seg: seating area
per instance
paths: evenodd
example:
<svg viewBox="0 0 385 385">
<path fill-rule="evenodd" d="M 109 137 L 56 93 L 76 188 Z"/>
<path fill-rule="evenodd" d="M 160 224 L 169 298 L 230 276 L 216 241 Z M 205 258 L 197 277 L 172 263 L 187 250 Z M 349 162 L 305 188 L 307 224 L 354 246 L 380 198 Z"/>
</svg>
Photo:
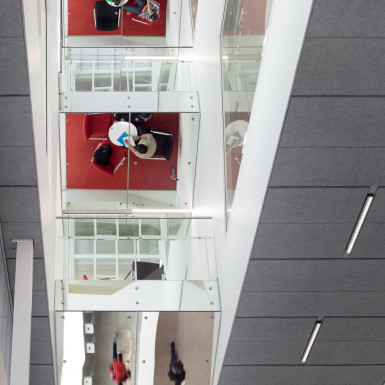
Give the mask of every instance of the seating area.
<svg viewBox="0 0 385 385">
<path fill-rule="evenodd" d="M 99 114 L 67 114 L 66 125 L 66 168 L 67 188 L 86 189 L 127 189 L 127 178 L 129 178 L 128 188 L 139 190 L 176 190 L 176 182 L 170 178 L 172 168 L 177 168 L 177 147 L 179 132 L 179 114 L 144 114 L 132 115 L 133 126 L 139 127 L 138 122 L 142 122 L 141 127 L 154 136 L 157 146 L 155 154 L 150 159 L 143 159 L 139 158 L 125 146 L 109 138 L 109 130 L 114 121 L 114 115 L 110 113 L 103 113 Z M 94 154 L 102 146 L 111 146 L 112 153 L 106 165 L 95 162 Z M 128 113 L 116 115 L 115 119 L 127 121 L 131 118 Z M 154 162 L 150 160 L 167 160 L 167 162 Z"/>
</svg>

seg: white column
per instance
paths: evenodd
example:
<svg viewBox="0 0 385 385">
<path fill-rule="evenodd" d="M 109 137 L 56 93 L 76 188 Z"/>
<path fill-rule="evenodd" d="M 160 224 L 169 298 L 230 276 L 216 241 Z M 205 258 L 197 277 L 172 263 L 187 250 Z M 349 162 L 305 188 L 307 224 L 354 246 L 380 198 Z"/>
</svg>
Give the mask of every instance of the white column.
<svg viewBox="0 0 385 385">
<path fill-rule="evenodd" d="M 17 244 L 14 304 L 11 365 L 11 385 L 29 385 L 30 361 L 31 331 L 32 301 L 33 265 L 33 240 L 14 240 Z"/>
</svg>

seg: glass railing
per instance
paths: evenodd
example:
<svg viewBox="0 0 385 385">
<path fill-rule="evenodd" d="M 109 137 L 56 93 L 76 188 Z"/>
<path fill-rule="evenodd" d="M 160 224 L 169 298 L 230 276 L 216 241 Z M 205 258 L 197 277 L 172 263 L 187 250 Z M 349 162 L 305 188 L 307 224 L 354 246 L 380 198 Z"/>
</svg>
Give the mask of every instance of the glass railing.
<svg viewBox="0 0 385 385">
<path fill-rule="evenodd" d="M 243 147 L 246 141 L 248 124 L 262 59 L 264 46 L 273 0 L 259 0 L 255 2 L 247 0 L 228 0 L 226 4 L 221 39 L 222 69 L 223 99 L 224 129 L 224 136 L 226 160 L 226 202 L 228 218 L 230 214 L 239 171 L 242 159 Z"/>
<path fill-rule="evenodd" d="M 60 116 L 61 177 L 63 210 L 77 211 L 82 210 L 116 210 L 124 211 L 131 210 L 192 210 L 200 114 L 196 113 L 153 113 L 149 119 L 143 123 L 137 123 L 134 114 L 124 113 L 114 117 L 118 119 L 123 118 L 127 119 L 117 128 L 122 130 L 119 135 L 115 135 L 115 128 L 111 129 L 114 123 L 113 113 L 90 114 L 80 113 L 67 113 Z M 127 148 L 127 144 L 118 140 L 122 135 L 126 135 L 127 127 L 132 135 L 142 135 L 148 132 L 156 142 L 155 153 L 148 159 L 139 157 L 142 155 Z M 105 164 L 97 164 L 94 158 L 100 146 L 108 146 L 112 151 Z M 136 149 L 141 140 L 137 140 L 133 143 Z M 139 116 L 150 117 L 143 114 Z M 126 121 L 131 121 L 130 126 Z"/>
<path fill-rule="evenodd" d="M 170 364 L 174 369 L 178 369 L 175 360 L 183 363 L 183 368 L 178 371 L 179 379 L 188 378 L 189 382 L 195 384 L 212 384 L 212 379 L 220 318 L 220 312 L 111 312 L 89 311 L 87 312 L 62 312 L 56 313 L 56 321 L 57 329 L 63 331 L 63 357 L 58 358 L 59 385 L 111 383 L 111 377 L 116 373 L 110 373 L 109 369 L 115 353 L 118 360 L 121 353 L 121 364 L 126 366 L 127 383 L 134 385 L 168 383 L 174 378 L 170 372 Z M 170 362 L 174 356 L 175 361 Z M 173 341 L 174 347 L 170 347 Z"/>
<path fill-rule="evenodd" d="M 126 216 L 89 216 L 79 215 L 61 218 L 63 229 L 62 248 L 63 252 L 62 279 L 56 281 L 56 310 L 67 311 L 88 310 L 99 311 L 136 309 L 146 311 L 219 311 L 220 307 L 217 279 L 215 251 L 213 241 L 211 220 L 207 218 L 166 217 L 162 218 Z"/>
<path fill-rule="evenodd" d="M 80 4 L 75 0 L 62 0 L 62 46 L 67 47 L 100 47 L 139 46 L 144 47 L 193 46 L 193 21 L 191 17 L 192 12 L 190 2 L 180 0 L 151 2 L 152 13 L 158 15 L 154 18 L 146 12 L 142 12 L 147 2 L 146 0 L 137 0 L 134 6 L 132 0 L 120 1 L 88 0 Z M 124 4 L 121 6 L 114 6 L 117 4 Z"/>
<path fill-rule="evenodd" d="M 66 93 L 71 92 L 183 92 L 195 90 L 191 73 L 192 57 L 189 49 L 171 48 L 118 48 L 64 48 L 63 53 L 62 92 Z"/>
</svg>

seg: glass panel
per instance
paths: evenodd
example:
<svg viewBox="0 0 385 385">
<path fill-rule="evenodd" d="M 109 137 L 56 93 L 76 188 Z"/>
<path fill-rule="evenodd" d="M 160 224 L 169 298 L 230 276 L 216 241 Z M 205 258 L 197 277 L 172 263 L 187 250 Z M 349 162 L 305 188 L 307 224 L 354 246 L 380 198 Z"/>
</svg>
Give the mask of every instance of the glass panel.
<svg viewBox="0 0 385 385">
<path fill-rule="evenodd" d="M 117 235 L 116 223 L 115 219 L 98 219 L 96 223 L 97 231 L 97 235 Z"/>
<path fill-rule="evenodd" d="M 63 209 L 72 211 L 97 210 L 135 210 L 136 212 L 163 209 L 168 211 L 174 209 L 190 209 L 192 205 L 195 176 L 196 157 L 199 132 L 199 113 L 149 113 L 140 114 L 118 113 L 99 113 L 95 114 L 75 113 L 61 114 L 60 120 L 61 124 L 61 170 L 63 194 Z M 143 159 L 138 152 L 129 151 L 119 140 L 122 136 L 131 134 L 131 129 L 142 135 L 151 134 L 156 147 L 154 155 L 149 159 Z M 110 138 L 111 154 L 107 161 L 108 165 L 98 164 L 94 160 L 96 151 L 103 142 L 103 138 Z M 111 236 L 117 235 L 116 223 L 98 220 L 96 227 L 96 235 Z M 77 236 L 93 236 L 95 232 L 93 221 L 83 220 L 75 223 Z M 155 225 L 149 222 L 142 227 L 142 235 L 159 235 L 159 223 Z M 124 225 L 121 221 L 120 235 L 138 236 L 139 232 L 133 228 L 132 223 Z M 118 131 L 109 130 L 114 123 L 118 125 Z M 158 231 L 154 232 L 151 226 L 158 226 Z M 137 139 L 135 145 L 140 146 Z M 85 141 L 85 136 L 91 138 Z M 166 163 L 165 158 L 170 158 Z"/>
<path fill-rule="evenodd" d="M 103 240 L 96 240 L 96 254 L 115 254 L 115 241 Z"/>
<path fill-rule="evenodd" d="M 94 260 L 89 258 L 75 258 L 74 261 L 74 279 L 79 280 L 81 280 L 84 274 L 88 279 L 94 279 Z"/>
<path fill-rule="evenodd" d="M 134 279 L 133 271 L 134 267 L 134 261 L 133 259 L 125 258 L 119 258 L 118 261 L 118 279 L 121 280 L 130 280 Z"/>
<path fill-rule="evenodd" d="M 96 279 L 115 279 L 117 278 L 116 269 L 117 267 L 115 258 L 107 259 L 96 258 Z"/>
<path fill-rule="evenodd" d="M 160 235 L 160 219 L 142 219 L 141 222 L 141 235 Z"/>
<path fill-rule="evenodd" d="M 77 236 L 94 236 L 94 220 L 92 219 L 76 219 L 74 222 L 74 235 Z"/>
<path fill-rule="evenodd" d="M 119 236 L 129 236 L 133 237 L 135 236 L 139 236 L 139 220 L 135 219 L 120 219 L 118 220 L 119 226 Z"/>
<path fill-rule="evenodd" d="M 85 255 L 94 254 L 94 240 L 74 240 L 74 254 L 77 255 Z"/>
<path fill-rule="evenodd" d="M 264 45 L 265 34 L 268 28 L 269 19 L 273 0 L 258 0 L 254 2 L 243 0 L 227 0 L 221 39 L 224 122 L 224 136 L 226 159 L 226 179 L 227 185 L 226 200 L 228 219 L 230 214 L 242 157 L 243 146 L 245 142 L 252 104 L 259 73 Z"/>
<path fill-rule="evenodd" d="M 119 240 L 118 243 L 118 254 L 133 255 L 134 255 L 134 240 Z"/>
<path fill-rule="evenodd" d="M 132 46 L 152 47 L 183 46 L 192 46 L 192 31 L 193 25 L 189 9 L 183 10 L 181 6 L 189 8 L 189 4 L 178 0 L 174 1 L 169 4 L 165 0 L 158 2 L 151 0 L 151 17 L 148 11 L 142 12 L 147 0 L 137 0 L 137 6 L 127 0 L 99 2 L 87 1 L 80 6 L 75 0 L 62 0 L 62 19 L 63 33 L 62 40 L 63 46 L 70 47 L 86 46 L 91 47 L 109 47 Z M 123 7 L 111 6 L 115 3 L 123 4 Z"/>
</svg>

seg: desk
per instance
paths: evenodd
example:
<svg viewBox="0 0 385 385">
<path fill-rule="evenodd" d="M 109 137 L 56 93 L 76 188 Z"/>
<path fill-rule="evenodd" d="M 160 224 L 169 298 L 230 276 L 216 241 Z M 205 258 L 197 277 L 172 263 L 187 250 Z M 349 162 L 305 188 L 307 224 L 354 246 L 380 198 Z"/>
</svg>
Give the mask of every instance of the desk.
<svg viewBox="0 0 385 385">
<path fill-rule="evenodd" d="M 124 142 L 123 139 L 129 136 L 131 136 L 130 141 L 130 145 L 135 146 L 134 140 L 132 138 L 133 136 L 137 136 L 138 134 L 136 127 L 131 123 L 129 123 L 124 121 L 120 121 L 115 123 L 110 127 L 108 135 L 111 142 L 116 145 L 119 146 L 123 146 L 127 147 Z"/>
</svg>

